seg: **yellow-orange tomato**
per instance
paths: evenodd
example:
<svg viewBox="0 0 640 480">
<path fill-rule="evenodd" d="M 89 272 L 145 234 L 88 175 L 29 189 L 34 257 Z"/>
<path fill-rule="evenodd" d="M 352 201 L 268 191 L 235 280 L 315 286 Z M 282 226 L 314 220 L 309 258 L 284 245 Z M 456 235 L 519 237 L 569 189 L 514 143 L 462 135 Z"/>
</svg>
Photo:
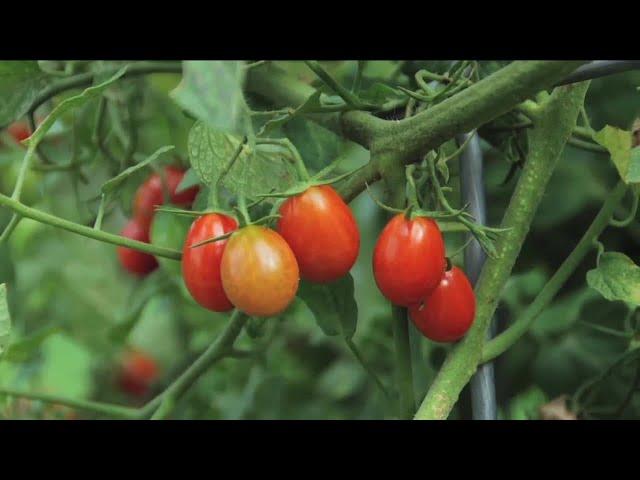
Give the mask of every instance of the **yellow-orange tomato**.
<svg viewBox="0 0 640 480">
<path fill-rule="evenodd" d="M 292 250 L 283 238 L 276 231 L 261 226 L 251 225 L 237 231 L 228 239 L 221 262 L 221 275 L 223 288 L 230 302 L 246 314 L 261 317 L 273 316 L 285 310 L 295 297 L 299 281 L 299 268 Z"/>
</svg>

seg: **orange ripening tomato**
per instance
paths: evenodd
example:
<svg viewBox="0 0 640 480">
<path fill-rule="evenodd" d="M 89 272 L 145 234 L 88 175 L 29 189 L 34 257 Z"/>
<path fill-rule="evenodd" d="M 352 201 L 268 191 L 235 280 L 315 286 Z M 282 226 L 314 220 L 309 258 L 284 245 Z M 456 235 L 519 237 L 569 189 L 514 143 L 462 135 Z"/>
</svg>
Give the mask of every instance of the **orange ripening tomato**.
<svg viewBox="0 0 640 480">
<path fill-rule="evenodd" d="M 148 229 L 155 213 L 154 207 L 164 204 L 164 199 L 163 184 L 161 176 L 157 173 L 153 173 L 138 189 L 135 195 L 133 207 L 133 216 L 143 225 Z M 197 195 L 199 190 L 198 186 L 192 187 L 178 193 L 175 191 L 184 177 L 185 171 L 177 167 L 169 166 L 164 169 L 170 203 L 182 207 L 190 207 Z"/>
<path fill-rule="evenodd" d="M 374 249 L 373 260 L 373 270 L 376 283 L 383 295 L 396 305 L 407 306 L 417 303 L 438 285 L 444 273 L 446 266 L 444 241 L 437 223 L 432 219 L 425 217 L 406 218 L 404 214 L 397 214 L 387 224 L 380 235 Z"/>
<path fill-rule="evenodd" d="M 360 245 L 360 236 L 357 224 L 350 208 L 330 185 L 311 187 L 301 194 L 288 198 L 279 209 L 281 217 L 278 222 L 277 230 L 287 242 L 295 254 L 300 270 L 301 277 L 312 282 L 325 283 L 339 279 L 349 271 L 356 261 Z"/>
<path fill-rule="evenodd" d="M 410 317 L 418 329 L 428 338 L 437 342 L 453 342 L 463 337 L 469 329 L 474 321 L 476 305 L 475 295 L 471 284 L 462 270 L 454 266 L 451 270 L 446 271 L 438 287 L 426 297 L 421 304 L 410 307 L 409 311 Z"/>
<path fill-rule="evenodd" d="M 117 251 L 121 265 L 129 272 L 137 276 L 145 276 L 154 270 L 158 267 L 158 263 L 156 259 L 153 255 L 122 246 L 118 246 Z M 139 241 L 149 243 L 149 237 L 148 230 L 136 220 L 132 218 L 125 226 L 121 232 L 121 236 Z"/>
<path fill-rule="evenodd" d="M 196 302 L 205 308 L 219 312 L 228 311 L 234 307 L 227 297 L 222 286 L 221 270 L 221 262 L 227 239 L 218 241 L 193 248 L 191 246 L 202 241 L 220 236 L 237 229 L 238 224 L 234 218 L 225 215 L 213 213 L 200 217 L 193 222 L 188 233 L 184 244 L 182 260 L 182 274 L 187 288 Z"/>
<path fill-rule="evenodd" d="M 299 280 L 299 271 L 297 262 L 292 250 L 283 238 L 275 231 L 265 227 L 254 225 L 250 225 L 237 231 L 229 238 L 222 257 L 221 268 L 222 285 L 227 296 L 234 305 L 246 314 L 261 317 L 273 316 L 284 311 L 293 300 L 297 291 Z"/>
</svg>

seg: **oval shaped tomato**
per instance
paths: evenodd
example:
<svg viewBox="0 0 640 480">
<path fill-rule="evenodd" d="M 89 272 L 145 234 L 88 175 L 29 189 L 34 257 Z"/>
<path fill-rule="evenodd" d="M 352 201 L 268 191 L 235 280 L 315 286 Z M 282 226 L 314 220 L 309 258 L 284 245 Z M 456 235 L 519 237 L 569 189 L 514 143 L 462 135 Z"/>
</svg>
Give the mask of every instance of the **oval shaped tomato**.
<svg viewBox="0 0 640 480">
<path fill-rule="evenodd" d="M 289 198 L 282 204 L 277 229 L 292 249 L 298 262 L 301 277 L 309 281 L 323 283 L 339 279 L 349 271 L 357 259 L 360 245 L 360 236 L 357 224 L 350 208 L 330 185 L 311 187 L 303 193 Z"/>
<path fill-rule="evenodd" d="M 387 224 L 380 235 L 374 249 L 373 260 L 373 270 L 376 283 L 383 295 L 396 305 L 407 306 L 417 303 L 438 285 L 444 273 L 446 266 L 444 241 L 440 229 L 434 220 L 426 217 L 406 218 L 404 214 L 397 214 Z"/>
<path fill-rule="evenodd" d="M 234 218 L 225 215 L 213 213 L 197 218 L 193 223 L 188 233 L 184 244 L 182 262 L 182 272 L 184 281 L 192 297 L 203 307 L 213 311 L 222 312 L 230 310 L 233 306 L 223 289 L 221 275 L 221 262 L 228 239 L 222 240 L 197 247 L 191 249 L 192 245 L 211 238 L 223 235 L 237 229 L 238 224 Z"/>
<path fill-rule="evenodd" d="M 176 250 L 182 250 L 188 232 L 192 222 L 192 218 L 180 215 L 176 215 L 167 213 L 159 213 L 153 217 L 150 229 L 150 240 L 152 244 Z M 162 269 L 173 275 L 181 275 L 181 266 L 180 261 L 157 256 L 156 259 Z"/>
<path fill-rule="evenodd" d="M 159 371 L 156 361 L 152 357 L 145 353 L 138 351 L 128 351 L 123 356 L 118 374 L 118 383 L 121 389 L 126 393 L 140 397 L 146 396 L 151 386 L 158 377 Z"/>
<path fill-rule="evenodd" d="M 137 250 L 121 246 L 118 246 L 117 251 L 120 262 L 125 269 L 131 273 L 138 276 L 144 276 L 157 268 L 158 264 L 154 256 Z M 132 218 L 125 226 L 121 233 L 124 237 L 148 243 L 149 239 L 148 230 L 136 220 Z"/>
<path fill-rule="evenodd" d="M 238 308 L 249 315 L 263 317 L 276 315 L 286 309 L 295 297 L 299 281 L 299 271 L 297 262 L 293 252 L 285 240 L 276 231 L 261 226 L 251 225 L 237 231 L 229 238 L 222 257 L 221 266 L 222 285 L 229 300 Z"/>
<path fill-rule="evenodd" d="M 155 211 L 153 207 L 164 204 L 164 199 L 163 184 L 161 176 L 157 173 L 153 173 L 137 190 L 134 198 L 133 209 L 133 216 L 143 225 L 149 226 L 153 218 Z M 164 173 L 167 184 L 167 191 L 170 203 L 174 204 L 183 208 L 191 206 L 199 190 L 197 186 L 192 187 L 178 193 L 175 191 L 184 177 L 185 171 L 177 167 L 169 166 L 164 168 Z"/>
<path fill-rule="evenodd" d="M 418 329 L 428 338 L 437 342 L 453 342 L 464 336 L 474 321 L 476 304 L 474 291 L 468 279 L 462 270 L 454 266 L 451 270 L 446 271 L 440 283 L 435 290 L 426 297 L 421 304 L 410 307 L 409 311 L 410 317 Z"/>
</svg>

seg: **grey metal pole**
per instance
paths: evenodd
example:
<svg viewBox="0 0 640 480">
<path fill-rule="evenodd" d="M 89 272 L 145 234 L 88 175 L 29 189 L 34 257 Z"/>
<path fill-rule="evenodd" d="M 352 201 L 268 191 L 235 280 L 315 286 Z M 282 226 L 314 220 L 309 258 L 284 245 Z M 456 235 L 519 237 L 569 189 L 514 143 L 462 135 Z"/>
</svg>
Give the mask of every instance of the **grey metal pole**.
<svg viewBox="0 0 640 480">
<path fill-rule="evenodd" d="M 473 132 L 468 134 L 463 134 L 456 137 L 459 144 L 463 143 L 469 135 L 473 135 L 460 157 L 461 190 L 463 203 L 469 205 L 469 211 L 478 223 L 486 224 L 486 204 L 483 174 L 483 158 L 477 133 Z M 493 363 L 485 363 L 479 367 L 471 381 L 472 411 L 473 419 L 486 420 L 497 420 L 497 412 L 494 368 Z M 486 256 L 479 243 L 474 238 L 464 251 L 465 270 L 470 282 L 475 285 L 485 260 Z M 490 328 L 489 337 L 494 335 L 494 323 Z"/>
<path fill-rule="evenodd" d="M 636 60 L 611 61 L 607 60 L 605 61 L 593 61 L 580 67 L 556 85 L 563 85 L 614 74 L 636 69 L 640 69 L 640 61 Z"/>
</svg>

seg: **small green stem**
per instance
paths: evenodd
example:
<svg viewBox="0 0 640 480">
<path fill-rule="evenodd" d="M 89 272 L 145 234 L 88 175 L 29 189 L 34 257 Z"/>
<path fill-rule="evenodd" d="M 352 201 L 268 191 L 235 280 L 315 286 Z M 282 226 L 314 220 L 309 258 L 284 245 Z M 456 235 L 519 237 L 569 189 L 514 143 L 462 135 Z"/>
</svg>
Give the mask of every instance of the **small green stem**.
<svg viewBox="0 0 640 480">
<path fill-rule="evenodd" d="M 610 192 L 600 210 L 589 227 L 573 250 L 561 265 L 532 303 L 518 319 L 506 330 L 484 345 L 481 362 L 487 362 L 504 352 L 527 332 L 534 321 L 545 309 L 593 247 L 593 243 L 607 226 L 616 208 L 627 190 L 627 186 L 623 181 L 619 181 L 615 188 Z"/>
<path fill-rule="evenodd" d="M 356 108 L 362 108 L 365 106 L 357 96 L 341 85 L 316 61 L 305 61 L 306 65 L 332 90 L 344 100 L 348 104 Z"/>
<path fill-rule="evenodd" d="M 152 414 L 154 419 L 165 418 L 171 412 L 176 403 L 180 398 L 191 386 L 204 373 L 215 363 L 225 357 L 232 347 L 248 318 L 246 315 L 238 310 L 234 310 L 221 334 L 215 340 L 194 363 L 189 366 L 170 386 L 151 403 L 152 407 L 159 404 L 158 410 Z M 145 413 L 152 409 L 146 408 Z"/>
<path fill-rule="evenodd" d="M 359 350 L 355 344 L 352 339 L 345 337 L 345 341 L 348 347 L 355 357 L 360 364 L 377 386 L 387 399 L 389 398 L 389 393 L 388 391 L 378 376 L 375 372 L 365 360 L 361 354 Z"/>
<path fill-rule="evenodd" d="M 154 255 L 176 260 L 180 260 L 182 255 L 179 251 L 142 242 L 94 229 L 41 211 L 27 206 L 15 200 L 4 195 L 0 194 L 0 205 L 8 208 L 15 212 L 17 215 L 25 217 L 90 238 L 100 241 L 130 248 Z"/>
<path fill-rule="evenodd" d="M 393 332 L 395 348 L 396 371 L 398 388 L 400 397 L 400 418 L 404 419 L 408 419 L 412 417 L 415 411 L 415 397 L 413 383 L 413 378 L 409 338 L 407 309 L 397 306 L 392 306 L 392 312 Z"/>
<path fill-rule="evenodd" d="M 40 401 L 47 403 L 58 404 L 98 414 L 103 415 L 126 419 L 133 419 L 138 418 L 140 412 L 136 409 L 110 404 L 99 402 L 66 398 L 54 395 L 39 393 L 35 393 L 1 388 L 0 395 L 23 398 Z"/>
</svg>

